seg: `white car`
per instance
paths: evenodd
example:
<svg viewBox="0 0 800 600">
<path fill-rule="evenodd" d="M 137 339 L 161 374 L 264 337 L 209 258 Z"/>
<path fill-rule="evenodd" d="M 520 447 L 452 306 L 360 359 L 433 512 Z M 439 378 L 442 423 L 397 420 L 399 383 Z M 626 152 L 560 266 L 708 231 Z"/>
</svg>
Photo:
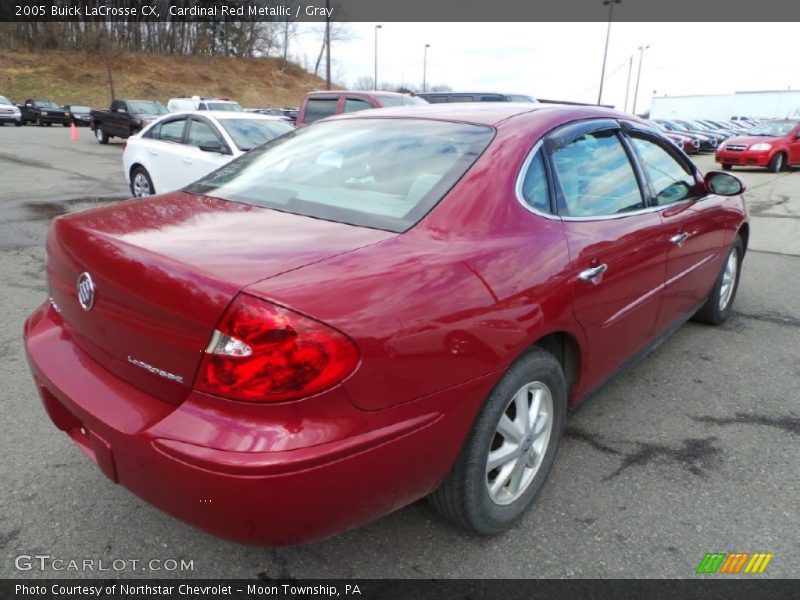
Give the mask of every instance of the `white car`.
<svg viewBox="0 0 800 600">
<path fill-rule="evenodd" d="M 169 114 L 154 122 L 140 132 L 128 138 L 123 154 L 124 172 L 134 197 L 142 197 L 181 189 L 224 165 L 253 148 L 291 131 L 295 128 L 283 118 L 249 113 L 222 111 L 196 111 Z"/>
</svg>

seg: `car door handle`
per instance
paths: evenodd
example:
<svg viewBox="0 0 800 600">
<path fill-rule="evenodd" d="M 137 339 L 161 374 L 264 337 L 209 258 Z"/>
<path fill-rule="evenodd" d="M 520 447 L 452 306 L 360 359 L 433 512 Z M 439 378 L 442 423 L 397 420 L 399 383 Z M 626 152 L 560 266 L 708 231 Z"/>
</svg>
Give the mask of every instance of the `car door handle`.
<svg viewBox="0 0 800 600">
<path fill-rule="evenodd" d="M 690 234 L 686 232 L 682 232 L 675 235 L 670 238 L 670 242 L 676 245 L 681 246 L 690 236 Z"/>
<path fill-rule="evenodd" d="M 578 276 L 578 280 L 585 282 L 590 281 L 601 275 L 606 272 L 607 268 L 607 264 L 600 264 L 600 265 L 581 271 Z"/>
</svg>

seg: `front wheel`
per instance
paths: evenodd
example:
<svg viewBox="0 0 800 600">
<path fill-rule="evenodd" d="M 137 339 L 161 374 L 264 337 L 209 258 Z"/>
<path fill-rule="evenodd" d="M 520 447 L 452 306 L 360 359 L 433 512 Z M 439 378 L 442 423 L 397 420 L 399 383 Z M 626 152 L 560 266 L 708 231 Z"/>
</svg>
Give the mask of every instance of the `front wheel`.
<svg viewBox="0 0 800 600">
<path fill-rule="evenodd" d="M 770 173 L 775 173 L 779 172 L 783 170 L 785 164 L 784 155 L 780 152 L 779 152 L 773 156 L 768 165 L 768 169 Z"/>
<path fill-rule="evenodd" d="M 732 169 L 732 165 L 730 164 L 723 164 L 722 166 L 723 170 L 727 171 L 731 171 Z"/>
<path fill-rule="evenodd" d="M 101 144 L 107 144 L 109 139 L 108 135 L 103 129 L 102 125 L 98 125 L 95 130 L 95 134 L 97 141 Z"/>
<path fill-rule="evenodd" d="M 432 505 L 444 516 L 468 529 L 483 535 L 496 534 L 509 528 L 532 504 L 551 470 L 563 432 L 566 412 L 566 384 L 561 366 L 552 354 L 535 347 L 515 362 L 495 387 L 478 414 L 453 468 L 443 483 L 429 498 Z"/>
<path fill-rule="evenodd" d="M 132 194 L 136 198 L 141 198 L 153 195 L 155 191 L 152 181 L 146 169 L 141 166 L 136 166 L 131 173 L 131 181 L 130 186 Z"/>
<path fill-rule="evenodd" d="M 742 262 L 744 255 L 744 246 L 741 237 L 737 236 L 727 254 L 721 271 L 710 294 L 705 303 L 694 316 L 694 320 L 713 325 L 719 325 L 723 323 L 729 318 L 738 288 Z"/>
<path fill-rule="evenodd" d="M 44 126 L 44 122 L 42 121 L 41 117 L 38 117 L 36 120 L 37 126 L 41 127 Z"/>
</svg>

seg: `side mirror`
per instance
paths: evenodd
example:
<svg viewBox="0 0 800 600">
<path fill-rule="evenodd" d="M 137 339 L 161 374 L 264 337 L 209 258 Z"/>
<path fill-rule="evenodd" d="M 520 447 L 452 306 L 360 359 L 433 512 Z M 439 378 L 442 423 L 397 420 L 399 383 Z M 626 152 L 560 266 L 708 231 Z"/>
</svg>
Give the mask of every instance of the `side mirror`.
<svg viewBox="0 0 800 600">
<path fill-rule="evenodd" d="M 206 152 L 213 152 L 221 154 L 228 154 L 226 147 L 225 149 L 220 142 L 216 140 L 209 140 L 211 141 L 203 142 L 199 147 L 200 150 Z"/>
<path fill-rule="evenodd" d="M 711 193 L 723 196 L 733 196 L 745 193 L 746 187 L 742 180 L 729 173 L 718 171 L 710 171 L 705 175 L 704 180 L 706 189 Z"/>
</svg>

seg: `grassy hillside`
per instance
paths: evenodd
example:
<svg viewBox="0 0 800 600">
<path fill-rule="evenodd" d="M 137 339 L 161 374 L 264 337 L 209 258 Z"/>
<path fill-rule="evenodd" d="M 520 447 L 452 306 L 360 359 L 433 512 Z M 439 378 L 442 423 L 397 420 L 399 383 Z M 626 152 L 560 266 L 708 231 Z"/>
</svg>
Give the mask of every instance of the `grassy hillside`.
<svg viewBox="0 0 800 600">
<path fill-rule="evenodd" d="M 230 97 L 247 107 L 297 106 L 305 92 L 316 89 L 324 89 L 324 80 L 311 75 L 295 64 L 284 64 L 277 59 L 240 59 L 225 57 L 190 57 L 141 54 L 124 54 L 113 57 L 112 65 L 116 97 L 121 98 L 154 99 L 166 103 L 169 97 L 203 95 Z M 0 94 L 19 102 L 31 97 L 52 99 L 62 104 L 87 104 L 98 109 L 107 107 L 110 97 L 105 61 L 100 55 L 71 52 L 48 52 L 34 53 L 1 51 L 0 56 Z"/>
</svg>

